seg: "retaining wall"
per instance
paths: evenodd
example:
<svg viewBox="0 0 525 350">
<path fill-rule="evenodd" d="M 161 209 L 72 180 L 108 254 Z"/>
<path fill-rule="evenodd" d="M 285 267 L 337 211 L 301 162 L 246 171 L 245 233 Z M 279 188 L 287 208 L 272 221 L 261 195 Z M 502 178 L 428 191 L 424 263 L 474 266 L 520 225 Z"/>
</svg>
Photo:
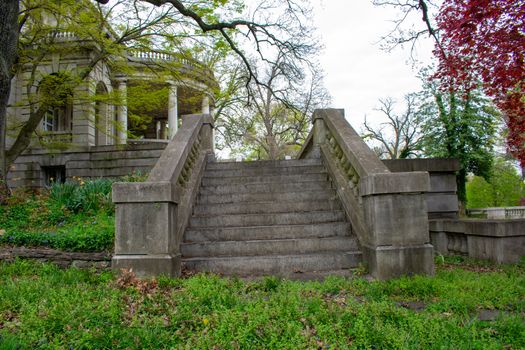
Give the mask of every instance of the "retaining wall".
<svg viewBox="0 0 525 350">
<path fill-rule="evenodd" d="M 511 220 L 476 220 L 468 219 L 466 220 L 430 220 L 429 226 L 431 241 L 437 253 L 445 255 L 463 255 L 478 259 L 492 260 L 498 263 L 515 263 L 519 262 L 521 258 L 525 256 L 525 219 Z"/>
<path fill-rule="evenodd" d="M 427 205 L 429 219 L 458 218 L 459 205 L 457 195 L 456 173 L 460 168 L 459 160 L 448 158 L 423 158 L 419 159 L 407 159 L 383 160 L 383 163 L 388 167 L 391 172 L 401 172 L 428 171 L 430 178 L 430 190 L 425 194 Z"/>
<path fill-rule="evenodd" d="M 21 259 L 30 259 L 45 262 L 52 262 L 63 268 L 71 267 L 84 268 L 94 268 L 98 270 L 106 270 L 110 269 L 111 263 L 111 253 L 99 252 L 88 253 L 76 252 L 66 252 L 58 250 L 43 248 L 9 247 L 0 247 L 0 261 L 6 261 L 11 262 L 18 258 Z"/>
<path fill-rule="evenodd" d="M 163 142 L 141 142 L 122 145 L 84 147 L 55 153 L 45 149 L 30 149 L 20 156 L 11 167 L 8 176 L 8 183 L 11 188 L 21 187 L 38 188 L 46 186 L 46 170 L 50 167 L 65 167 L 65 180 L 75 177 L 90 178 L 116 178 L 138 172 L 142 174 L 149 173 L 158 160 L 167 143 Z"/>
</svg>

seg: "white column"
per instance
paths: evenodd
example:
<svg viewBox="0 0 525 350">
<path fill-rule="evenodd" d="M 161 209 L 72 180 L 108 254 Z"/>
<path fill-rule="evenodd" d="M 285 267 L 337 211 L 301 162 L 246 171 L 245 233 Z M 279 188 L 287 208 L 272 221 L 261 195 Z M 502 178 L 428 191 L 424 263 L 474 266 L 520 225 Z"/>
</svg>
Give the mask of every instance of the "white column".
<svg viewBox="0 0 525 350">
<path fill-rule="evenodd" d="M 177 86 L 170 82 L 169 88 L 168 109 L 168 119 L 169 137 L 170 141 L 174 136 L 177 131 L 178 127 L 178 109 Z"/>
<path fill-rule="evenodd" d="M 202 103 L 202 114 L 210 114 L 210 107 L 209 98 L 206 94 L 203 98 Z"/>
<path fill-rule="evenodd" d="M 117 113 L 118 125 L 117 129 L 118 133 L 118 144 L 126 144 L 127 142 L 128 115 L 127 114 L 127 84 L 126 80 L 120 80 L 118 85 L 118 89 L 122 99 L 121 104 L 117 106 Z"/>
</svg>

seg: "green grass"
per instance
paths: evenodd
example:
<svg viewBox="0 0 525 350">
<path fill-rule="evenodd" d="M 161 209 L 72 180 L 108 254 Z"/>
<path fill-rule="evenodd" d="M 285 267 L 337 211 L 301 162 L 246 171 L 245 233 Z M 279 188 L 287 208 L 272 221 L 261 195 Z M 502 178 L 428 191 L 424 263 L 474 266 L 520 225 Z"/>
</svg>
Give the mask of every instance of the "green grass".
<svg viewBox="0 0 525 350">
<path fill-rule="evenodd" d="M 297 282 L 271 277 L 250 281 L 202 274 L 183 279 L 163 278 L 141 281 L 128 274 L 118 277 L 110 273 L 99 274 L 73 269 L 61 270 L 51 265 L 20 261 L 0 264 L 0 349 L 136 349 L 140 348 L 155 349 L 347 349 L 525 349 L 525 269 L 522 265 L 497 268 L 476 263 L 445 259 L 435 277 L 402 278 L 386 282 L 371 282 L 361 278 L 347 279 L 332 277 L 322 282 Z M 495 321 L 481 321 L 476 317 L 481 309 L 500 310 L 500 315 Z M 400 302 L 420 301 L 426 306 L 420 313 L 401 307 Z"/>
<path fill-rule="evenodd" d="M 111 180 L 84 181 L 80 179 L 75 182 L 55 185 L 49 190 L 43 190 L 39 192 L 31 192 L 17 191 L 9 200 L 8 205 L 0 206 L 0 244 L 16 246 L 48 247 L 71 251 L 98 251 L 111 250 L 114 242 L 114 206 L 111 200 Z"/>
</svg>

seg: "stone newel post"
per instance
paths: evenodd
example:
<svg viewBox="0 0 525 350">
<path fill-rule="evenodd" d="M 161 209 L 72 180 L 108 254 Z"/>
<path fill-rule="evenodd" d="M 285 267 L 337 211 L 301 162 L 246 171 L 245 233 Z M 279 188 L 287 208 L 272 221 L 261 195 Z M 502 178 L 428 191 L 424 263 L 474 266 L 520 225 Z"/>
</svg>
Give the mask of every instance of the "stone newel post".
<svg viewBox="0 0 525 350">
<path fill-rule="evenodd" d="M 406 274 L 434 274 L 433 249 L 430 241 L 425 193 L 430 190 L 429 176 L 427 172 L 404 172 L 392 173 L 365 143 L 345 119 L 343 110 L 326 109 L 315 111 L 313 117 L 313 133 L 303 148 L 299 158 L 320 157 L 325 165 L 351 224 L 353 232 L 357 235 L 365 262 L 371 275 L 382 280 Z"/>
<path fill-rule="evenodd" d="M 181 259 L 180 244 L 184 230 L 190 216 L 208 155 L 212 152 L 213 140 L 212 124 L 211 117 L 206 115 L 196 115 L 184 118 L 181 129 L 169 143 L 148 178 L 147 182 L 127 183 L 114 183 L 113 188 L 113 201 L 116 205 L 115 253 L 112 260 L 112 268 L 117 269 L 131 269 L 139 276 L 151 276 L 158 275 L 179 276 Z"/>
</svg>

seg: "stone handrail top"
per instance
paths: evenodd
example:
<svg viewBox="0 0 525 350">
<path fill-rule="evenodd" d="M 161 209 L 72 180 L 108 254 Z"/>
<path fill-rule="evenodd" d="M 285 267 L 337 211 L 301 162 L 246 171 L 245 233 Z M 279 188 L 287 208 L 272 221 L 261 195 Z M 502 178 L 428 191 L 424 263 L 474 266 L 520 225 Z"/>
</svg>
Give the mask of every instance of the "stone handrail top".
<svg viewBox="0 0 525 350">
<path fill-rule="evenodd" d="M 470 208 L 466 210 L 471 211 L 484 211 L 503 210 L 515 210 L 513 209 L 521 210 L 525 210 L 525 206 L 511 206 L 509 207 L 495 207 L 477 208 Z"/>
<path fill-rule="evenodd" d="M 190 115 L 183 118 L 183 122 L 181 127 L 167 146 L 155 166 L 152 170 L 147 180 L 149 182 L 155 182 L 168 181 L 175 184 L 183 169 L 186 160 L 194 144 L 197 140 L 201 127 L 205 124 L 214 124 L 209 115 L 201 114 L 199 115 Z"/>
<path fill-rule="evenodd" d="M 391 173 L 388 169 L 379 159 L 370 148 L 369 149 L 359 135 L 344 118 L 344 110 L 340 109 L 324 109 L 314 111 L 313 119 L 321 118 L 324 120 L 327 127 L 336 140 L 339 146 L 347 158 L 354 167 L 360 177 L 364 177 L 372 174 L 383 173 Z"/>
</svg>

